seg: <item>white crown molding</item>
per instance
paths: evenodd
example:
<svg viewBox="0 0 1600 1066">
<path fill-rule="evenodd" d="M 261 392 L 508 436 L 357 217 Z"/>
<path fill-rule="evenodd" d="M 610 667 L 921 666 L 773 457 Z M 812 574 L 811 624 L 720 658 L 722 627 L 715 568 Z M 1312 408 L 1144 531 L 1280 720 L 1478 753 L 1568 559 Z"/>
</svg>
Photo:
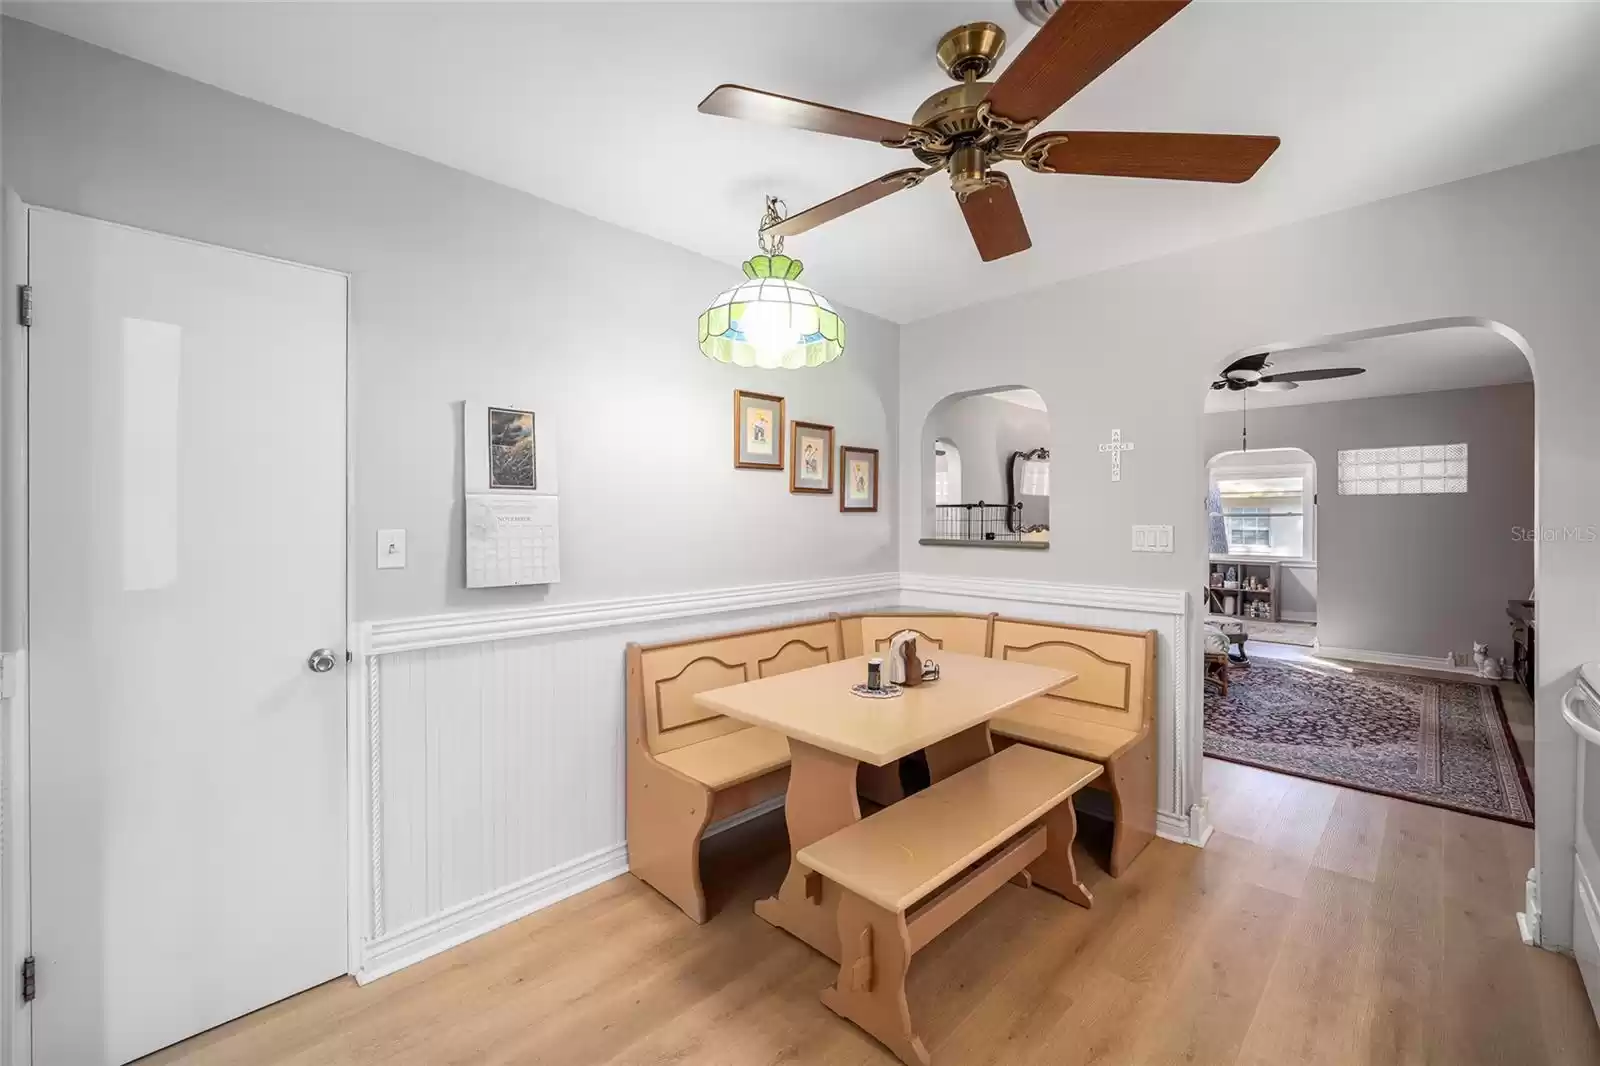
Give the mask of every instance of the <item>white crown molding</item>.
<svg viewBox="0 0 1600 1066">
<path fill-rule="evenodd" d="M 354 975 L 358 983 L 365 984 L 500 927 L 627 872 L 626 846 L 619 843 L 434 915 L 428 919 L 370 942 Z"/>
<path fill-rule="evenodd" d="M 639 625 L 736 611 L 761 609 L 819 601 L 897 592 L 901 586 L 899 573 L 881 573 L 683 593 L 523 608 L 506 611 L 473 611 L 435 616 L 377 621 L 364 625 L 362 654 L 373 656 L 445 646 L 519 638 L 626 625 Z"/>
<path fill-rule="evenodd" d="M 1369 650 L 1331 647 L 1320 644 L 1313 649 L 1314 656 L 1318 658 L 1403 667 L 1459 674 L 1477 678 L 1479 676 L 1472 666 L 1452 665 L 1446 657 L 1421 656 Z"/>
<path fill-rule="evenodd" d="M 901 573 L 900 586 L 902 592 L 975 596 L 993 600 L 1181 616 L 1187 612 L 1187 595 L 1183 590 L 1142 589 L 1107 586 L 1088 586 L 1005 579 L 963 577 L 950 575 L 917 573 Z"/>
</svg>

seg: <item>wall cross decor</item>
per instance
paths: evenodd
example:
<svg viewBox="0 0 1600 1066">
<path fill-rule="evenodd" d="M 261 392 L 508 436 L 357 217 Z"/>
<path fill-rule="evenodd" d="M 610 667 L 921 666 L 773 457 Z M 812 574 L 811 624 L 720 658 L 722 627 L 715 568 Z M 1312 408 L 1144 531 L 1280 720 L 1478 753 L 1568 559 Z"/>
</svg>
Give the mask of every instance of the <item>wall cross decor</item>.
<svg viewBox="0 0 1600 1066">
<path fill-rule="evenodd" d="M 1098 450 L 1103 453 L 1109 452 L 1111 456 L 1111 480 L 1118 483 L 1121 479 L 1121 465 L 1122 451 L 1134 450 L 1134 444 L 1130 442 L 1123 442 L 1121 438 L 1121 429 L 1112 429 L 1111 439 L 1110 443 L 1102 443 L 1098 445 Z"/>
</svg>

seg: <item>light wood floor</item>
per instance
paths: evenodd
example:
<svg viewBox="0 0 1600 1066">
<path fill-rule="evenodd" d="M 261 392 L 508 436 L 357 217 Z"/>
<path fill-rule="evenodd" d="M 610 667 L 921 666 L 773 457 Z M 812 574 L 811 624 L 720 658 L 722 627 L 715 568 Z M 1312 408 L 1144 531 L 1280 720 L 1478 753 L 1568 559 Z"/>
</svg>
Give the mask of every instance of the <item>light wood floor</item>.
<svg viewBox="0 0 1600 1066">
<path fill-rule="evenodd" d="M 910 1003 L 937 1065 L 1224 1064 L 1513 1064 L 1600 1063 L 1600 1037 L 1571 960 L 1520 945 L 1513 920 L 1534 846 L 1530 830 L 1210 760 L 1205 781 L 1218 831 L 1204 851 L 1157 840 L 1120 882 L 1080 860 L 1097 905 L 1086 912 L 1041 891 L 1007 887 L 916 957 Z M 894 1061 L 869 1038 L 822 1007 L 816 993 L 834 977 L 832 964 L 753 916 L 750 903 L 781 879 L 783 824 L 769 815 L 708 844 L 708 879 L 718 911 L 698 928 L 645 886 L 626 876 L 363 989 L 345 979 L 305 993 L 153 1057 L 146 1063 L 438 1066 L 457 1064 L 886 1064 Z"/>
</svg>

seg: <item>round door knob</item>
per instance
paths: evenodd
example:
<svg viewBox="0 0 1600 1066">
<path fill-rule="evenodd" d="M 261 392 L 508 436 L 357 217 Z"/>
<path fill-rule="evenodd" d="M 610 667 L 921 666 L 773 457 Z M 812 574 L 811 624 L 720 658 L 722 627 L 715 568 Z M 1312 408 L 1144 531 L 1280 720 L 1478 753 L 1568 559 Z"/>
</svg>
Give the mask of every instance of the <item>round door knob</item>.
<svg viewBox="0 0 1600 1066">
<path fill-rule="evenodd" d="M 335 654 L 332 649 L 322 648 L 312 652 L 307 660 L 307 664 L 313 672 L 322 673 L 331 671 L 336 664 Z"/>
</svg>

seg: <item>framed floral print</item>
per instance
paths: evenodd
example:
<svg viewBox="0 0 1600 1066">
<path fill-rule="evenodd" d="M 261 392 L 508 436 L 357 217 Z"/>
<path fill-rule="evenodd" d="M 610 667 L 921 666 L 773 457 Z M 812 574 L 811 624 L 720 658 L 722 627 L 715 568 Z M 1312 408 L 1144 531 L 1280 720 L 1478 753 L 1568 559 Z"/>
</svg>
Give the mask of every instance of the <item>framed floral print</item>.
<svg viewBox="0 0 1600 1066">
<path fill-rule="evenodd" d="M 791 440 L 790 491 L 797 494 L 804 493 L 832 494 L 834 486 L 834 427 L 826 425 L 795 420 L 791 424 Z"/>
<path fill-rule="evenodd" d="M 782 470 L 784 466 L 785 401 L 782 397 L 735 390 L 734 431 L 734 464 L 736 468 Z"/>
<path fill-rule="evenodd" d="M 841 479 L 840 484 L 840 511 L 865 513 L 878 511 L 879 462 L 878 449 L 841 445 L 839 462 Z"/>
</svg>

